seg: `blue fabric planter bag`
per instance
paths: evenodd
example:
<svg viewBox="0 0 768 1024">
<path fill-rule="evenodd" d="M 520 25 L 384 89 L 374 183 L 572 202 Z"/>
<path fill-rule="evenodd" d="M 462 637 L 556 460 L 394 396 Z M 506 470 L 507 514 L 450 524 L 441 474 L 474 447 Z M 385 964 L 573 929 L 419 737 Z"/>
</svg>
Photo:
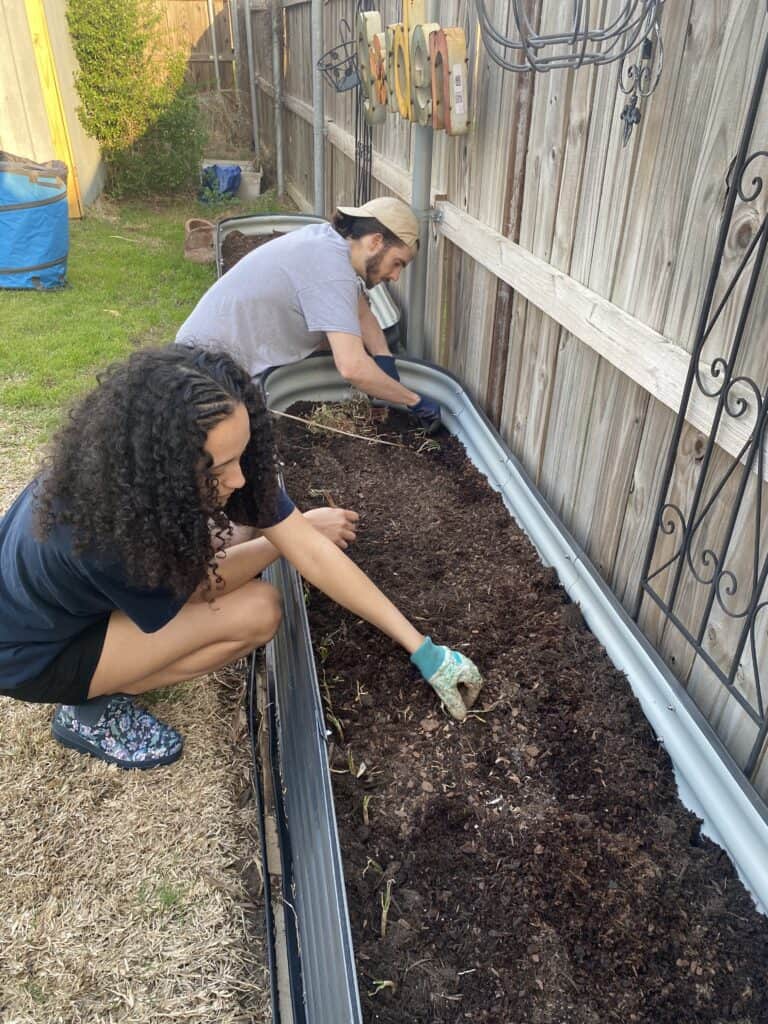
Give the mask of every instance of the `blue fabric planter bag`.
<svg viewBox="0 0 768 1024">
<path fill-rule="evenodd" d="M 66 282 L 66 266 L 69 244 L 69 226 L 67 196 L 67 166 L 59 160 L 41 164 L 0 151 L 0 288 L 15 289 L 49 289 L 63 286 Z"/>
</svg>

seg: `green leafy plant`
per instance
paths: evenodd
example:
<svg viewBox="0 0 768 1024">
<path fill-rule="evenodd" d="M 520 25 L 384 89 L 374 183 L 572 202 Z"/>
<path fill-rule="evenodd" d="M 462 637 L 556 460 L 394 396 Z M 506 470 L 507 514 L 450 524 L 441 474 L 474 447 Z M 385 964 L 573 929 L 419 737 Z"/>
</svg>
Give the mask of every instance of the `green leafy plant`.
<svg viewBox="0 0 768 1024">
<path fill-rule="evenodd" d="M 198 199 L 203 203 L 211 205 L 237 205 L 240 201 L 229 192 L 221 193 L 218 188 L 209 186 L 202 186 L 198 192 Z"/>
<path fill-rule="evenodd" d="M 81 103 L 78 112 L 83 126 L 100 144 L 107 166 L 107 191 L 114 196 L 165 194 L 194 186 L 198 176 L 204 141 L 201 115 L 196 98 L 184 84 L 186 62 L 183 54 L 166 49 L 154 0 L 69 0 L 67 15 L 71 35 L 80 70 L 75 81 Z"/>
</svg>

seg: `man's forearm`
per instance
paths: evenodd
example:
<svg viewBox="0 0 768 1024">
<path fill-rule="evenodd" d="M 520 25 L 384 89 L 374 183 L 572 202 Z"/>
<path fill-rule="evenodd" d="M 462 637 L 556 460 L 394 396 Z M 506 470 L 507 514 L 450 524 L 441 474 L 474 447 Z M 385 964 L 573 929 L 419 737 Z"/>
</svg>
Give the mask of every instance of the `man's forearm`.
<svg viewBox="0 0 768 1024">
<path fill-rule="evenodd" d="M 414 405 L 419 402 L 420 396 L 386 374 L 376 363 L 366 349 L 361 336 L 331 332 L 328 336 L 335 364 L 340 374 L 351 385 L 372 396 L 393 404 Z"/>
<path fill-rule="evenodd" d="M 358 309 L 362 339 L 366 350 L 371 356 L 382 355 L 389 355 L 390 351 L 382 329 L 364 297 L 360 296 Z"/>
<path fill-rule="evenodd" d="M 413 405 L 418 402 L 420 396 L 389 376 L 380 369 L 371 357 L 365 355 L 355 367 L 354 372 L 346 375 L 346 379 L 355 387 L 369 395 L 394 404 Z"/>
</svg>

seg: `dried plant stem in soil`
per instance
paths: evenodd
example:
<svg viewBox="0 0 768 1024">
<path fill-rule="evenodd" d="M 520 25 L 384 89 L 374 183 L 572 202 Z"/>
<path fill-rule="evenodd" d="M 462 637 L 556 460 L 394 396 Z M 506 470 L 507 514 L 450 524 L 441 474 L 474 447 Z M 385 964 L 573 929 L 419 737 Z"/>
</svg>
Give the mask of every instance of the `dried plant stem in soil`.
<svg viewBox="0 0 768 1024">
<path fill-rule="evenodd" d="M 271 409 L 273 415 L 296 421 L 305 425 L 310 431 L 319 430 L 323 430 L 353 438 L 363 441 L 369 444 L 387 445 L 400 448 L 406 448 L 402 443 L 389 441 L 381 438 L 362 435 L 330 426 L 284 412 L 279 412 Z"/>
</svg>

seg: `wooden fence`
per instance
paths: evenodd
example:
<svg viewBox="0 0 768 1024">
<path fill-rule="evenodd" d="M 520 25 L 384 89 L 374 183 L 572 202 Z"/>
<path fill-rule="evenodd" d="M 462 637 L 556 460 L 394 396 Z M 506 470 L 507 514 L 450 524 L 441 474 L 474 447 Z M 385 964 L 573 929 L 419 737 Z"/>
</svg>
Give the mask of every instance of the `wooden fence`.
<svg viewBox="0 0 768 1024">
<path fill-rule="evenodd" d="M 428 274 L 427 357 L 455 372 L 489 415 L 542 492 L 628 610 L 635 606 L 664 464 L 682 391 L 722 210 L 729 164 L 733 160 L 766 29 L 765 3 L 682 0 L 667 4 L 663 15 L 664 69 L 657 91 L 642 105 L 642 121 L 624 147 L 616 65 L 536 75 L 504 73 L 484 53 L 472 0 L 440 3 L 440 23 L 464 27 L 468 41 L 472 130 L 465 138 L 435 133 L 432 190 L 439 216 L 432 239 Z M 287 187 L 300 206 L 310 207 L 313 194 L 312 78 L 309 3 L 284 4 L 284 133 Z M 737 761 L 743 765 L 755 728 L 674 628 L 646 597 L 637 621 L 705 712 Z M 355 177 L 353 96 L 326 91 L 326 212 L 352 197 Z M 394 114 L 374 132 L 374 192 L 410 196 L 411 127 Z M 685 506 L 713 417 L 713 403 L 699 399 L 690 409 L 673 476 L 673 496 Z M 268 142 L 274 129 L 270 5 L 254 4 L 252 12 L 261 131 Z M 751 317 L 744 373 L 768 383 L 768 349 L 760 338 L 768 297 L 763 288 Z M 764 211 L 746 208 L 726 250 L 725 269 L 737 266 Z M 705 635 L 708 650 L 718 662 L 732 649 L 735 625 L 715 609 Z M 727 469 L 751 428 L 735 418 L 718 435 L 718 462 Z M 341 18 L 354 25 L 354 3 L 331 0 L 324 7 L 326 49 L 339 40 Z M 742 521 L 739 548 L 745 566 L 768 538 L 765 522 Z M 706 601 L 704 588 L 688 583 L 680 599 L 692 622 Z M 716 539 L 726 522 L 733 484 L 724 490 L 706 539 Z M 756 681 L 746 654 L 736 678 L 736 686 L 754 700 Z M 563 6 L 556 0 L 539 0 L 543 27 L 555 24 Z M 495 23 L 506 27 L 510 4 L 497 0 L 488 4 Z M 384 24 L 399 20 L 399 5 L 385 0 L 379 6 Z M 768 757 L 754 776 L 758 790 L 768 796 Z M 760 110 L 756 140 L 766 139 L 767 112 Z M 762 665 L 768 662 L 765 630 L 757 639 Z M 765 482 L 754 477 L 751 486 L 768 505 Z M 726 314 L 720 338 L 735 325 Z"/>
<path fill-rule="evenodd" d="M 236 56 L 240 57 L 236 5 L 232 0 L 158 0 L 158 8 L 169 45 L 173 50 L 181 50 L 187 54 L 188 80 L 199 90 L 212 90 L 218 88 L 230 92 L 236 88 Z M 245 57 L 245 46 L 241 53 Z"/>
</svg>

